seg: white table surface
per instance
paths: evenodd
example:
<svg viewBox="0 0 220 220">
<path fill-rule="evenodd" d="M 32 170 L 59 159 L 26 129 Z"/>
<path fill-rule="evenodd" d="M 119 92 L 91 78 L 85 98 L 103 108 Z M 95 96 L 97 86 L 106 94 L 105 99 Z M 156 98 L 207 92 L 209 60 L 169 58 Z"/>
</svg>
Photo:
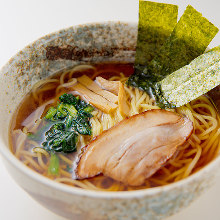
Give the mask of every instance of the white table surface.
<svg viewBox="0 0 220 220">
<path fill-rule="evenodd" d="M 25 46 L 36 39 L 48 33 L 74 25 L 91 22 L 110 21 L 108 20 L 119 21 L 138 21 L 138 0 L 48 0 L 0 0 L 0 68 L 7 62 L 7 60 Z M 0 157 L 0 220 L 39 220 L 59 220 L 64 219 L 47 210 L 36 202 L 25 192 L 19 187 L 9 175 Z M 208 220 L 220 220 L 220 178 L 218 178 L 215 185 L 190 206 L 181 212 L 167 219 L 172 220 Z M 192 5 L 220 29 L 220 0 L 184 0 L 180 1 L 176 0 L 161 0 L 158 2 L 163 2 L 177 4 L 180 6 L 179 13 L 182 14 L 184 9 L 189 2 Z M 220 44 L 220 35 L 219 33 L 209 46 L 212 47 Z"/>
</svg>

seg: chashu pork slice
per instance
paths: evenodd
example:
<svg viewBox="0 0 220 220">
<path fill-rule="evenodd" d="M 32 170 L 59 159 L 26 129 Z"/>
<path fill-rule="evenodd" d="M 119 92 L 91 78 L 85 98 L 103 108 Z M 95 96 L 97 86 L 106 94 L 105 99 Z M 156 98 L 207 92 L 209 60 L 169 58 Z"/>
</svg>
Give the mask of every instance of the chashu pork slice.
<svg viewBox="0 0 220 220">
<path fill-rule="evenodd" d="M 76 175 L 78 179 L 82 179 L 95 176 L 101 173 L 125 184 L 133 186 L 138 186 L 143 184 L 146 178 L 151 176 L 167 162 L 177 151 L 179 146 L 184 144 L 190 136 L 193 130 L 193 124 L 189 119 L 172 112 L 156 109 L 158 110 L 150 110 L 126 119 L 110 129 L 105 131 L 94 139 L 84 150 L 79 159 L 76 171 Z"/>
</svg>

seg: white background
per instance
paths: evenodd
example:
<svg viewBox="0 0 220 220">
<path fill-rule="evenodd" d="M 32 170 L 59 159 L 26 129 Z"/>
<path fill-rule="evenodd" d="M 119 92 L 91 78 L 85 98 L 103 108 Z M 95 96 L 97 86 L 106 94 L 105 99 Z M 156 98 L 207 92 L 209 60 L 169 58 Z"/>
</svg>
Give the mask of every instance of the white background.
<svg viewBox="0 0 220 220">
<path fill-rule="evenodd" d="M 13 0 L 0 0 L 0 68 L 6 63 L 8 59 L 29 43 L 42 36 L 48 33 L 56 31 L 60 29 L 79 24 L 111 20 L 118 21 L 138 21 L 138 0 L 47 0 Z M 53 214 L 42 207 L 31 198 L 20 188 L 16 184 L 7 172 L 0 158 L 0 220 L 39 220 L 61 220 L 62 218 Z M 220 177 L 214 186 L 189 207 L 178 214 L 166 220 L 208 220 L 220 220 Z M 219 0 L 194 0 L 188 1 L 168 0 L 159 0 L 162 2 L 177 4 L 180 6 L 179 13 L 182 14 L 185 7 L 189 3 L 197 9 L 220 29 L 220 4 Z M 210 45 L 210 47 L 216 46 L 220 44 L 220 35 L 219 33 Z"/>
</svg>

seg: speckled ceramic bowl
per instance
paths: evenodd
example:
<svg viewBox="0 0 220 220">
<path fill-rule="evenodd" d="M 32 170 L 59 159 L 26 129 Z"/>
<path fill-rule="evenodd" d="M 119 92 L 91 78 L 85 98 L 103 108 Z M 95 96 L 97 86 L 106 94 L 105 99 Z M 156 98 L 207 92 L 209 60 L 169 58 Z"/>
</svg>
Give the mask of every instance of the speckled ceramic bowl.
<svg viewBox="0 0 220 220">
<path fill-rule="evenodd" d="M 128 192 L 102 192 L 88 191 L 57 183 L 34 172 L 17 160 L 9 150 L 8 137 L 8 129 L 10 120 L 16 107 L 24 96 L 38 80 L 43 79 L 63 69 L 72 67 L 77 64 L 89 62 L 118 61 L 134 62 L 137 28 L 137 24 L 113 23 L 91 24 L 73 27 L 48 35 L 34 42 L 22 50 L 11 59 L 0 71 L 0 103 L 4 103 L 0 108 L 0 152 L 2 153 L 5 164 L 10 173 L 20 186 L 26 190 L 31 196 L 44 206 L 56 213 L 69 219 L 112 219 L 146 219 L 150 220 L 161 219 L 174 213 L 187 206 L 212 184 L 217 173 L 216 170 L 220 168 L 220 159 L 219 157 L 203 169 L 185 180 L 164 187 Z"/>
</svg>

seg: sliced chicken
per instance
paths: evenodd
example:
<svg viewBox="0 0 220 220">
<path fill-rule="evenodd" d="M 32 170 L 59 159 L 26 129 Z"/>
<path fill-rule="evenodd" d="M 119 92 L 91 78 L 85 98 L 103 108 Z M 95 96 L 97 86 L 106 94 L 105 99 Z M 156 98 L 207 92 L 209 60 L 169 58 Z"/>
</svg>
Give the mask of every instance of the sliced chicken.
<svg viewBox="0 0 220 220">
<path fill-rule="evenodd" d="M 101 88 L 98 84 L 89 78 L 88 76 L 84 75 L 76 79 L 79 81 L 79 82 L 90 90 L 106 99 L 111 102 L 113 103 L 117 103 L 118 101 L 118 97 L 114 94 Z"/>
<path fill-rule="evenodd" d="M 79 159 L 76 171 L 76 175 L 78 179 L 82 179 L 95 176 L 101 173 L 125 184 L 134 186 L 138 186 L 143 184 L 146 178 L 151 176 L 159 169 L 178 151 L 178 147 L 184 144 L 190 136 L 193 130 L 193 125 L 190 120 L 175 113 L 164 110 L 150 110 L 131 117 L 122 121 L 115 126 L 105 131 L 95 139 L 84 149 Z"/>
<path fill-rule="evenodd" d="M 101 77 L 96 77 L 96 80 L 95 80 L 98 85 L 102 88 L 106 90 L 115 94 L 116 95 L 118 95 L 119 91 L 119 81 L 110 81 L 105 79 Z"/>
</svg>

